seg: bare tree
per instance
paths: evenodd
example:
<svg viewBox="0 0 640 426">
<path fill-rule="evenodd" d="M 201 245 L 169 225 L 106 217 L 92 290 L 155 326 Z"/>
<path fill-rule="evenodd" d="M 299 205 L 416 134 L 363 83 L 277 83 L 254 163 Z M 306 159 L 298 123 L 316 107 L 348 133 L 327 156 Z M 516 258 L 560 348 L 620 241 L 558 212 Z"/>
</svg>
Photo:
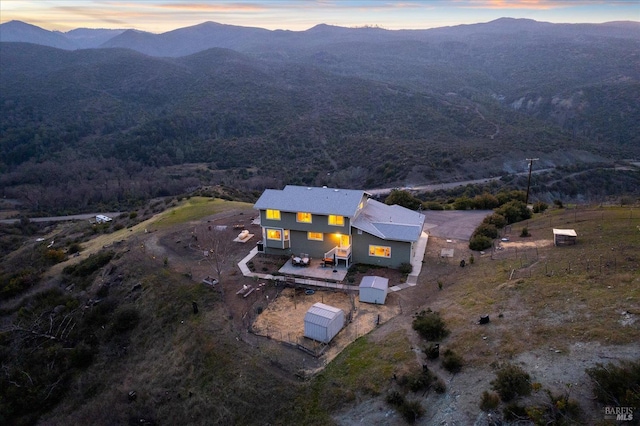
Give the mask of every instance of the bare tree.
<svg viewBox="0 0 640 426">
<path fill-rule="evenodd" d="M 203 259 L 211 265 L 218 281 L 220 290 L 224 298 L 224 291 L 222 285 L 222 277 L 226 267 L 231 263 L 231 257 L 234 235 L 233 230 L 225 226 L 217 226 L 210 224 L 206 224 L 195 228 L 192 235 L 192 246 L 201 251 Z"/>
</svg>

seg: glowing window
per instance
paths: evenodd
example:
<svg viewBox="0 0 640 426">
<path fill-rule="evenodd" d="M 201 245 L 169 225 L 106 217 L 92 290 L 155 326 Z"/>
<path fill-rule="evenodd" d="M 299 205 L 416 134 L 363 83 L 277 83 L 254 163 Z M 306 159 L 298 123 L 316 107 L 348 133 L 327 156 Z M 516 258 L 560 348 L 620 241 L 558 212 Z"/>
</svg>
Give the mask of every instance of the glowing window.
<svg viewBox="0 0 640 426">
<path fill-rule="evenodd" d="M 328 220 L 329 225 L 344 226 L 344 216 L 334 215 L 329 215 Z"/>
<path fill-rule="evenodd" d="M 282 234 L 281 230 L 275 229 L 267 229 L 267 239 L 274 240 L 281 240 L 282 238 Z"/>
<path fill-rule="evenodd" d="M 308 239 L 311 240 L 319 241 L 323 241 L 323 233 L 313 232 L 308 232 Z"/>
<path fill-rule="evenodd" d="M 379 257 L 383 257 L 390 258 L 391 256 L 391 248 L 386 246 L 380 246 L 370 245 L 369 248 L 369 254 L 370 256 Z"/>
<path fill-rule="evenodd" d="M 266 218 L 272 220 L 281 220 L 280 210 L 276 210 L 268 209 L 266 211 Z"/>
<path fill-rule="evenodd" d="M 311 213 L 305 212 L 298 212 L 297 215 L 297 222 L 307 223 L 311 223 L 312 221 L 312 217 Z"/>
</svg>

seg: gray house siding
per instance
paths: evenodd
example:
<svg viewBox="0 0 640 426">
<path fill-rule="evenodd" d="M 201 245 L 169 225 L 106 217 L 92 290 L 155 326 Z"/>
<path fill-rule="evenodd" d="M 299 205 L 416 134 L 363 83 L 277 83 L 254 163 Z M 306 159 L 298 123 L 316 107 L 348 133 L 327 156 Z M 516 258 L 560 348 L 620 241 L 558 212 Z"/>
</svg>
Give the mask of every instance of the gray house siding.
<svg viewBox="0 0 640 426">
<path fill-rule="evenodd" d="M 297 213 L 285 212 L 281 212 L 281 220 L 274 220 L 266 219 L 266 211 L 261 209 L 260 214 L 261 226 L 264 228 L 290 230 L 290 243 L 283 248 L 281 242 L 267 239 L 265 234 L 263 238 L 266 253 L 271 254 L 280 254 L 307 253 L 313 258 L 321 258 L 326 252 L 340 244 L 337 234 L 348 235 L 350 231 L 350 218 L 344 217 L 344 226 L 336 226 L 328 224 L 328 216 L 316 215 L 312 215 L 312 223 L 301 223 L 297 221 Z M 316 232 L 323 233 L 323 241 L 308 240 L 308 232 Z"/>
<path fill-rule="evenodd" d="M 352 259 L 353 263 L 359 263 L 383 266 L 386 267 L 397 268 L 403 263 L 410 263 L 412 254 L 412 243 L 408 242 L 388 241 L 364 232 L 360 235 L 356 230 L 352 236 L 353 244 Z M 369 254 L 369 245 L 385 246 L 391 248 L 391 258 L 371 256 Z"/>
</svg>

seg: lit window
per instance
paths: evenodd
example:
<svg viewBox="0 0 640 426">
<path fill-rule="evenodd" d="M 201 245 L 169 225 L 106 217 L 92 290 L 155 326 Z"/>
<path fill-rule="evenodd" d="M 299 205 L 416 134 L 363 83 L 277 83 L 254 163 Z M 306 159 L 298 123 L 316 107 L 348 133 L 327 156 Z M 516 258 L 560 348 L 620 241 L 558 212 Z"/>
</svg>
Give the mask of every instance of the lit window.
<svg viewBox="0 0 640 426">
<path fill-rule="evenodd" d="M 274 240 L 281 240 L 282 238 L 282 234 L 281 230 L 275 229 L 267 229 L 267 239 Z"/>
<path fill-rule="evenodd" d="M 308 239 L 311 240 L 319 241 L 323 241 L 323 233 L 313 232 L 308 232 Z"/>
<path fill-rule="evenodd" d="M 370 245 L 369 248 L 369 254 L 370 256 L 379 257 L 383 257 L 390 258 L 391 256 L 391 249 L 390 247 L 382 246 L 378 246 Z"/>
<path fill-rule="evenodd" d="M 311 223 L 312 221 L 312 217 L 311 213 L 305 212 L 298 212 L 297 215 L 297 222 L 307 223 Z"/>
<path fill-rule="evenodd" d="M 276 210 L 268 209 L 266 211 L 266 218 L 272 220 L 279 220 L 281 219 L 280 210 Z"/>
<path fill-rule="evenodd" d="M 344 216 L 336 215 L 329 215 L 328 221 L 329 225 L 344 226 Z"/>
</svg>

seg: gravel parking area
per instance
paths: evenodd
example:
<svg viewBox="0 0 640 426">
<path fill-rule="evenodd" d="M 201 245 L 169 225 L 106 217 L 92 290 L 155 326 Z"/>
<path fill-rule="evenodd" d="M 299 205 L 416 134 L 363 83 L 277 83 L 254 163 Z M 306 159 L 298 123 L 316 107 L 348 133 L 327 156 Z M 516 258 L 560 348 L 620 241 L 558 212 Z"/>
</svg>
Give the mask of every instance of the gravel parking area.
<svg viewBox="0 0 640 426">
<path fill-rule="evenodd" d="M 433 210 L 424 211 L 426 218 L 423 230 L 431 236 L 456 240 L 460 240 L 469 241 L 476 227 L 482 222 L 484 218 L 492 213 L 492 211 L 486 210 L 472 210 L 468 211 L 452 210 L 443 211 Z"/>
</svg>

